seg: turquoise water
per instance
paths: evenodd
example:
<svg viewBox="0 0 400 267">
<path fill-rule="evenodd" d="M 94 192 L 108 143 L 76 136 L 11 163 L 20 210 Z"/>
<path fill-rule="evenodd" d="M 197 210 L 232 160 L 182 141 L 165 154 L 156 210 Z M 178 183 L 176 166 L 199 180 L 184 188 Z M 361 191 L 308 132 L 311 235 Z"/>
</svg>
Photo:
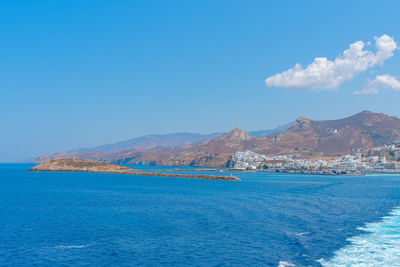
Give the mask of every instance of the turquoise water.
<svg viewBox="0 0 400 267">
<path fill-rule="evenodd" d="M 34 173 L 25 171 L 32 165 L 24 164 L 0 164 L 0 266 L 135 266 L 139 265 L 150 266 L 311 266 L 364 265 L 395 266 L 400 260 L 400 210 L 400 176 L 338 177 L 235 172 L 243 181 L 236 182 L 87 173 Z"/>
</svg>

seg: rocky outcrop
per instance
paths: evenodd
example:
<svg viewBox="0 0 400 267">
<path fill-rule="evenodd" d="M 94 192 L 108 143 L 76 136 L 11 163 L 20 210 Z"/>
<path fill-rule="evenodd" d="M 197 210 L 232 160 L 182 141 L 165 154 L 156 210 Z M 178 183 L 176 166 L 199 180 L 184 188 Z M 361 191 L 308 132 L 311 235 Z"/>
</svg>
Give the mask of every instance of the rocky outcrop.
<svg viewBox="0 0 400 267">
<path fill-rule="evenodd" d="M 232 140 L 247 140 L 251 139 L 251 137 L 239 127 L 237 127 L 235 128 L 229 132 L 216 138 L 217 140 L 221 139 Z"/>
<path fill-rule="evenodd" d="M 240 179 L 236 177 L 232 176 L 219 176 L 215 175 L 189 174 L 163 173 L 155 172 L 151 171 L 137 170 L 130 168 L 113 164 L 103 162 L 99 162 L 90 160 L 68 159 L 58 159 L 54 160 L 50 160 L 33 167 L 28 171 L 43 172 L 87 172 L 106 173 L 121 174 L 134 175 L 145 176 L 168 177 L 180 178 L 201 179 L 212 180 L 235 181 L 239 181 Z"/>
<path fill-rule="evenodd" d="M 117 165 L 109 163 L 93 161 L 91 160 L 69 159 L 54 159 L 56 160 L 51 160 L 44 162 L 29 169 L 29 171 L 43 171 L 76 172 L 100 172 L 109 171 L 107 172 L 113 171 L 117 172 L 122 171 L 132 171 L 132 169 L 127 167 Z"/>
</svg>

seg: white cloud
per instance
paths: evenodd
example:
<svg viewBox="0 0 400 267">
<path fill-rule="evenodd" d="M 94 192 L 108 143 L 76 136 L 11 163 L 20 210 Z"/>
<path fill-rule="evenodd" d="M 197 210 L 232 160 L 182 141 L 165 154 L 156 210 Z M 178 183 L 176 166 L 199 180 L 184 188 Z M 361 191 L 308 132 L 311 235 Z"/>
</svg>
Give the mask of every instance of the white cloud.
<svg viewBox="0 0 400 267">
<path fill-rule="evenodd" d="M 329 90 L 337 88 L 343 82 L 352 79 L 355 75 L 383 62 L 392 56 L 397 47 L 397 45 L 393 38 L 387 35 L 383 35 L 379 37 L 375 37 L 375 42 L 376 52 L 369 50 L 364 50 L 366 44 L 362 41 L 358 41 L 350 45 L 348 49 L 344 51 L 342 55 L 331 61 L 324 57 L 316 57 L 313 62 L 304 68 L 299 64 L 288 70 L 278 74 L 268 77 L 265 81 L 266 86 L 273 87 L 279 87 L 305 91 L 310 90 Z"/>
<path fill-rule="evenodd" d="M 363 89 L 362 89 L 353 93 L 357 95 L 366 94 L 376 94 L 378 93 L 380 89 L 389 89 L 400 90 L 400 81 L 399 81 L 394 77 L 390 75 L 379 75 L 373 80 L 369 80 L 366 84 Z"/>
</svg>

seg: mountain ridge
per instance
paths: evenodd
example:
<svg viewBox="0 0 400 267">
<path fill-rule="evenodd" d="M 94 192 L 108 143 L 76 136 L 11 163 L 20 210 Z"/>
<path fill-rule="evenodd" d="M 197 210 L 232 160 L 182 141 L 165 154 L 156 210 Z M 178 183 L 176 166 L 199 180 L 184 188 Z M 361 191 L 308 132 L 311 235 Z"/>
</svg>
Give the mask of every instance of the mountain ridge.
<svg viewBox="0 0 400 267">
<path fill-rule="evenodd" d="M 177 132 L 179 133 L 162 134 L 146 135 L 116 142 L 92 147 L 80 148 L 70 150 L 66 153 L 87 152 L 93 151 L 106 152 L 114 152 L 128 149 L 136 147 L 145 150 L 149 150 L 162 147 L 170 149 L 183 145 L 198 143 L 205 141 L 224 134 L 223 132 L 217 132 L 208 134 L 204 134 L 185 132 Z M 247 131 L 248 135 L 252 137 L 258 137 L 265 136 L 286 130 L 293 122 L 288 123 L 269 130 L 265 130 Z"/>
<path fill-rule="evenodd" d="M 144 150 L 137 147 L 111 153 L 94 151 L 90 152 L 59 153 L 38 158 L 37 163 L 47 159 L 64 157 L 89 159 L 124 164 L 142 163 L 160 165 L 180 165 L 222 167 L 228 166 L 232 154 L 238 151 L 250 150 L 265 155 L 292 154 L 298 154 L 303 157 L 334 156 L 351 153 L 359 149 L 366 149 L 400 140 L 400 119 L 386 114 L 363 111 L 348 117 L 334 120 L 311 120 L 303 116 L 298 117 L 286 130 L 274 133 L 270 135 L 261 137 L 252 137 L 238 126 L 227 133 L 221 134 L 199 143 L 186 143 L 172 148 L 158 147 L 148 150 Z"/>
</svg>

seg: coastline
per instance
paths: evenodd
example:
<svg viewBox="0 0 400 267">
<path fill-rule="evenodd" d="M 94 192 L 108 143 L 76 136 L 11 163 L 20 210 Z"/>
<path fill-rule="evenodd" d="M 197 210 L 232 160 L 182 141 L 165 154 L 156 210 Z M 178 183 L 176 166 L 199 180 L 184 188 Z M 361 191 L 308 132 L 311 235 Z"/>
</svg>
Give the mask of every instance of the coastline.
<svg viewBox="0 0 400 267">
<path fill-rule="evenodd" d="M 107 171 L 108 170 L 100 171 L 94 171 L 72 170 L 33 170 L 29 169 L 28 171 L 35 172 L 79 172 L 84 173 L 82 172 L 93 173 L 97 173 L 120 174 L 130 175 L 143 176 L 150 176 L 161 177 L 180 178 L 199 179 L 210 180 L 233 181 L 240 181 L 241 179 L 235 176 L 228 176 L 206 175 L 199 175 L 183 174 L 163 173 L 149 172 L 145 171 L 141 172 L 135 171 L 111 171 L 113 170 Z"/>
<path fill-rule="evenodd" d="M 248 170 L 234 169 L 226 170 L 226 171 L 235 172 L 249 172 L 266 173 L 287 174 L 302 174 L 306 175 L 327 176 L 359 176 L 374 175 L 378 174 L 393 175 L 400 175 L 400 171 L 387 171 L 365 172 L 350 172 L 348 171 L 344 173 L 342 172 L 335 172 L 337 173 L 331 172 L 316 171 L 296 170 L 289 170 L 291 171 L 285 170 Z"/>
<path fill-rule="evenodd" d="M 93 172 L 98 173 L 121 174 L 129 175 L 146 176 L 164 177 L 177 178 L 183 178 L 198 179 L 228 181 L 240 181 L 239 177 L 231 176 L 210 175 L 196 174 L 184 174 L 168 173 L 147 171 L 145 170 L 141 171 L 127 167 L 122 166 L 114 164 L 87 160 L 65 159 L 59 159 L 57 160 L 52 160 L 42 163 L 31 168 L 27 171 L 38 172 Z"/>
</svg>

